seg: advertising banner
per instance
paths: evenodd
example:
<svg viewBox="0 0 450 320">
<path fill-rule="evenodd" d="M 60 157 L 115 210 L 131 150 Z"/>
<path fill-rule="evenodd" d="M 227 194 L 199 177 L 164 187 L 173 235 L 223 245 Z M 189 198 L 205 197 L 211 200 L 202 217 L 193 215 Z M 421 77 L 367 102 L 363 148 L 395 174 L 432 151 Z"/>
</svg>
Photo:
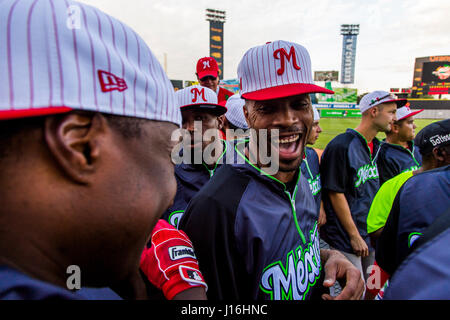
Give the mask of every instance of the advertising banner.
<svg viewBox="0 0 450 320">
<path fill-rule="evenodd" d="M 337 71 L 315 71 L 314 74 L 314 81 L 339 81 L 339 72 Z"/>
<path fill-rule="evenodd" d="M 341 118 L 345 117 L 352 118 L 361 117 L 361 113 L 359 109 L 351 109 L 347 110 L 331 109 L 333 110 L 325 109 L 319 109 L 320 115 L 320 117 L 336 117 Z"/>
<path fill-rule="evenodd" d="M 336 93 L 333 95 L 321 94 L 317 94 L 318 100 L 320 102 L 343 102 L 356 103 L 357 99 L 357 89 L 355 88 L 333 88 L 332 90 Z"/>
<path fill-rule="evenodd" d="M 354 84 L 355 59 L 356 55 L 356 51 L 357 35 L 343 35 L 343 49 L 342 53 L 341 74 L 341 83 L 346 84 Z"/>
</svg>

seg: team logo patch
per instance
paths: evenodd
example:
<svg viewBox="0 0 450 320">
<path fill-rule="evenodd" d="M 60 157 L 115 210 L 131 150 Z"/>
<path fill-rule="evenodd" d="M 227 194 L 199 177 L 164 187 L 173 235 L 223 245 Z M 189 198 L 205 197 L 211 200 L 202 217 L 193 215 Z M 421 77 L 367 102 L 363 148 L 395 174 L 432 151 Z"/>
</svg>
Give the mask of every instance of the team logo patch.
<svg viewBox="0 0 450 320">
<path fill-rule="evenodd" d="M 408 247 L 410 248 L 416 240 L 418 240 L 423 234 L 418 232 L 415 232 L 411 233 L 408 237 Z"/>
<path fill-rule="evenodd" d="M 312 193 L 314 196 L 318 194 L 321 190 L 321 185 L 320 174 L 319 174 L 313 179 L 307 179 Z"/>
<path fill-rule="evenodd" d="M 117 90 L 121 92 L 127 89 L 128 88 L 126 83 L 124 79 L 120 78 L 109 72 L 104 71 L 102 70 L 98 70 L 98 75 L 101 87 L 102 92 L 109 92 L 115 90 Z"/>
<path fill-rule="evenodd" d="M 363 166 L 362 166 L 358 169 L 357 176 L 358 180 L 354 183 L 356 188 L 363 184 L 367 181 L 371 179 L 378 179 L 379 175 L 378 170 L 376 164 L 367 164 Z"/>
<path fill-rule="evenodd" d="M 168 249 L 169 251 L 169 256 L 171 260 L 177 260 L 185 258 L 192 258 L 196 259 L 196 257 L 194 251 L 191 247 L 183 246 L 173 246 Z"/>
<path fill-rule="evenodd" d="M 183 280 L 184 280 L 189 283 L 194 284 L 201 284 L 206 286 L 206 284 L 198 270 L 191 268 L 187 266 L 180 266 L 179 269 L 180 274 Z"/>
</svg>

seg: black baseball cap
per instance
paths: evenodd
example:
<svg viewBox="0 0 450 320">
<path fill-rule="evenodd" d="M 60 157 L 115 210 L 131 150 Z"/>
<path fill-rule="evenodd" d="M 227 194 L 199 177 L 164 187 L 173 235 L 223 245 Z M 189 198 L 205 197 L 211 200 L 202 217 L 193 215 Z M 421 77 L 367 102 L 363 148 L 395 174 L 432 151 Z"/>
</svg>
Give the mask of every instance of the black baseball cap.
<svg viewBox="0 0 450 320">
<path fill-rule="evenodd" d="M 450 144 L 450 119 L 447 119 L 436 122 L 430 124 L 422 129 L 416 136 L 414 140 L 415 145 L 419 147 L 421 155 L 429 154 L 435 147 L 439 147 L 444 146 Z"/>
</svg>

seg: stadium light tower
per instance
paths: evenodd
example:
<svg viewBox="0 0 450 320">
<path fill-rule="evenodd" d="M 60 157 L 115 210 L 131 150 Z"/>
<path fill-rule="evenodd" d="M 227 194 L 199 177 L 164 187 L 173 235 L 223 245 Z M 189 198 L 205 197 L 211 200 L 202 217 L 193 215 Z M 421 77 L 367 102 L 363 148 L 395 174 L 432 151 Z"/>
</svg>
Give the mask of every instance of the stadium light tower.
<svg viewBox="0 0 450 320">
<path fill-rule="evenodd" d="M 342 63 L 341 64 L 341 83 L 346 84 L 353 84 L 354 82 L 355 59 L 356 55 L 356 47 L 357 37 L 359 33 L 359 24 L 341 24 L 341 35 L 343 35 Z"/>
<path fill-rule="evenodd" d="M 206 19 L 210 24 L 210 56 L 215 58 L 218 64 L 219 70 L 219 79 L 223 79 L 223 73 L 224 69 L 223 60 L 223 48 L 224 28 L 223 26 L 226 20 L 226 12 L 224 11 L 212 9 L 206 9 Z"/>
</svg>

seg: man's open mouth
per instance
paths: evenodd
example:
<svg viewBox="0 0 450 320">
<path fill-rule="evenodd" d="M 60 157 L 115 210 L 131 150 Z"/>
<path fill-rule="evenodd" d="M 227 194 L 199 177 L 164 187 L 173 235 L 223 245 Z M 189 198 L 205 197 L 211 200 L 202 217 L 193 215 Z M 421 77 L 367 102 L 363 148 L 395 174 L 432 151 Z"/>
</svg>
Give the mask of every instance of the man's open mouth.
<svg viewBox="0 0 450 320">
<path fill-rule="evenodd" d="M 279 155 L 280 159 L 293 160 L 300 157 L 301 152 L 300 148 L 301 143 L 301 139 L 304 133 L 294 133 L 296 134 L 284 135 L 274 139 L 274 143 L 278 144 Z"/>
</svg>

